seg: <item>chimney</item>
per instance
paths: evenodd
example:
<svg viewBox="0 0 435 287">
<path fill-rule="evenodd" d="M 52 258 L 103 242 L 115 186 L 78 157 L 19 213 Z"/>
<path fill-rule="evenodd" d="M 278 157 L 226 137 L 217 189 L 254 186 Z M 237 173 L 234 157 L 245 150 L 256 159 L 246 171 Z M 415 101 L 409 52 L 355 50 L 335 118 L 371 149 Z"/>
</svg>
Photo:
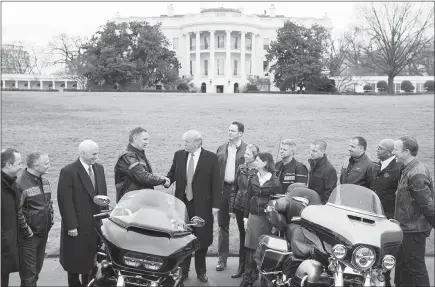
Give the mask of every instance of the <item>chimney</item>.
<svg viewBox="0 0 435 287">
<path fill-rule="evenodd" d="M 167 7 L 167 16 L 172 17 L 173 17 L 174 11 L 173 5 L 171 4 L 170 3 Z"/>
<path fill-rule="evenodd" d="M 269 11 L 270 17 L 275 17 L 276 15 L 276 9 L 274 5 L 275 4 L 271 4 L 270 9 L 269 7 Z"/>
</svg>

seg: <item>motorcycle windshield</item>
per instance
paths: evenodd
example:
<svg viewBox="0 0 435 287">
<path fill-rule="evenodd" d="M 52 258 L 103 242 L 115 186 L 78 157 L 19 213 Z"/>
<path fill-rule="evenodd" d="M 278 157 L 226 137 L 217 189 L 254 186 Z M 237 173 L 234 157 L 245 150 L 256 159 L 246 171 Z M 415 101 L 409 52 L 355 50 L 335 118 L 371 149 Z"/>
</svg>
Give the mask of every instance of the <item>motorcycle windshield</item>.
<svg viewBox="0 0 435 287">
<path fill-rule="evenodd" d="M 382 205 L 379 198 L 376 193 L 369 189 L 361 186 L 350 184 L 343 184 L 336 187 L 331 194 L 328 201 L 329 204 L 332 204 L 337 207 L 341 207 L 359 212 L 367 213 L 371 215 L 384 216 Z"/>
<path fill-rule="evenodd" d="M 182 201 L 173 196 L 162 191 L 148 189 L 137 190 L 126 193 L 120 200 L 110 214 L 110 220 L 125 228 L 133 227 L 143 229 L 168 233 L 172 235 L 178 233 L 182 233 L 187 231 L 186 225 L 188 218 L 186 207 Z"/>
</svg>

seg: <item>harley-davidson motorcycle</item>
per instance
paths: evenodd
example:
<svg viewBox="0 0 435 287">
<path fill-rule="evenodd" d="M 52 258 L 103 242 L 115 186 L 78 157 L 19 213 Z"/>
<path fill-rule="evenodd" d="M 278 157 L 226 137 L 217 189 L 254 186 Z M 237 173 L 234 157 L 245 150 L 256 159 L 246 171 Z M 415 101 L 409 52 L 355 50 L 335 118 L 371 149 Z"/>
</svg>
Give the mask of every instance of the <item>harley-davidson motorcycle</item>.
<svg viewBox="0 0 435 287">
<path fill-rule="evenodd" d="M 88 287 L 93 286 L 148 286 L 152 287 L 165 286 L 183 287 L 181 262 L 199 248 L 199 241 L 193 234 L 193 228 L 199 228 L 205 225 L 204 220 L 198 217 L 193 217 L 189 223 L 185 204 L 173 196 L 160 191 L 145 189 L 127 192 L 114 207 L 110 205 L 110 199 L 106 196 L 96 195 L 93 200 L 97 205 L 111 208 L 93 216 L 95 220 L 101 224 L 95 224 L 95 230 L 100 238 L 99 250 L 95 257 L 95 265 L 92 271 Z"/>
<path fill-rule="evenodd" d="M 274 227 L 275 235 L 263 235 L 260 239 L 254 258 L 257 264 L 261 277 L 261 286 L 385 286 L 385 272 L 394 268 L 396 262 L 395 258 L 403 238 L 403 233 L 397 221 L 385 217 L 381 203 L 377 195 L 371 190 L 360 186 L 349 184 L 344 184 L 336 187 L 331 194 L 327 203 L 323 206 L 315 192 L 306 188 L 298 188 L 280 198 L 271 199 L 265 210 L 269 220 Z"/>
</svg>

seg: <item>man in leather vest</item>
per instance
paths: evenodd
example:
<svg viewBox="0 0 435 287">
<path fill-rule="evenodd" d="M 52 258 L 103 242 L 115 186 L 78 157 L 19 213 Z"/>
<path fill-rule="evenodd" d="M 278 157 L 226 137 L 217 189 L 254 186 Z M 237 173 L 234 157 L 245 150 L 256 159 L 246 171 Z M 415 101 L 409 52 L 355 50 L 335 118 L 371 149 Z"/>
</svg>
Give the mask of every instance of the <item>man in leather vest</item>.
<svg viewBox="0 0 435 287">
<path fill-rule="evenodd" d="M 397 262 L 395 272 L 395 285 L 399 287 L 404 286 L 410 287 L 417 286 L 430 286 L 425 260 L 426 239 L 434 226 L 434 196 L 433 181 L 429 171 L 425 165 L 416 158 L 419 147 L 417 140 L 407 135 L 395 140 L 393 153 L 399 163 L 403 164 L 401 176 L 396 193 L 395 218 L 400 224 L 403 231 L 403 240 L 397 258 Z"/>
<path fill-rule="evenodd" d="M 149 138 L 147 130 L 140 127 L 137 127 L 130 131 L 129 139 L 129 143 L 126 149 L 120 155 L 114 169 L 115 173 L 116 198 L 116 202 L 118 202 L 124 194 L 130 191 L 144 189 L 152 189 L 156 186 L 166 184 L 164 183 L 169 182 L 166 177 L 154 175 L 152 171 L 152 168 L 145 154 L 145 149 L 149 142 Z"/>
</svg>

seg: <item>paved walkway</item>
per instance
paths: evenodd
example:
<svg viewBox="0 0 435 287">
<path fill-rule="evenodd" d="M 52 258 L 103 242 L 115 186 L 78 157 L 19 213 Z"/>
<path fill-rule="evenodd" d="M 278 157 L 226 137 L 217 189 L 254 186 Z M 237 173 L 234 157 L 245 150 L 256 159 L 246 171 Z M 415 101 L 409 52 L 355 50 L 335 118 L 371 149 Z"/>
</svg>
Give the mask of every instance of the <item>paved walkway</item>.
<svg viewBox="0 0 435 287">
<path fill-rule="evenodd" d="M 218 272 L 214 269 L 217 263 L 217 257 L 207 257 L 207 265 L 209 281 L 208 283 L 202 283 L 197 280 L 195 271 L 194 270 L 194 258 L 192 261 L 192 265 L 188 280 L 185 281 L 185 286 L 239 286 L 241 279 L 233 279 L 229 276 L 234 273 L 238 266 L 238 257 L 232 257 L 228 258 L 228 267 L 223 272 Z M 46 258 L 38 283 L 38 286 L 67 286 L 67 274 L 63 269 L 59 262 L 58 258 Z M 434 257 L 426 257 L 426 262 L 430 279 L 431 286 L 435 286 L 434 281 Z M 10 282 L 10 286 L 20 286 L 20 281 L 18 273 L 11 274 Z M 259 286 L 259 281 L 258 279 L 255 286 Z M 392 277 L 393 279 L 394 273 Z"/>
</svg>

